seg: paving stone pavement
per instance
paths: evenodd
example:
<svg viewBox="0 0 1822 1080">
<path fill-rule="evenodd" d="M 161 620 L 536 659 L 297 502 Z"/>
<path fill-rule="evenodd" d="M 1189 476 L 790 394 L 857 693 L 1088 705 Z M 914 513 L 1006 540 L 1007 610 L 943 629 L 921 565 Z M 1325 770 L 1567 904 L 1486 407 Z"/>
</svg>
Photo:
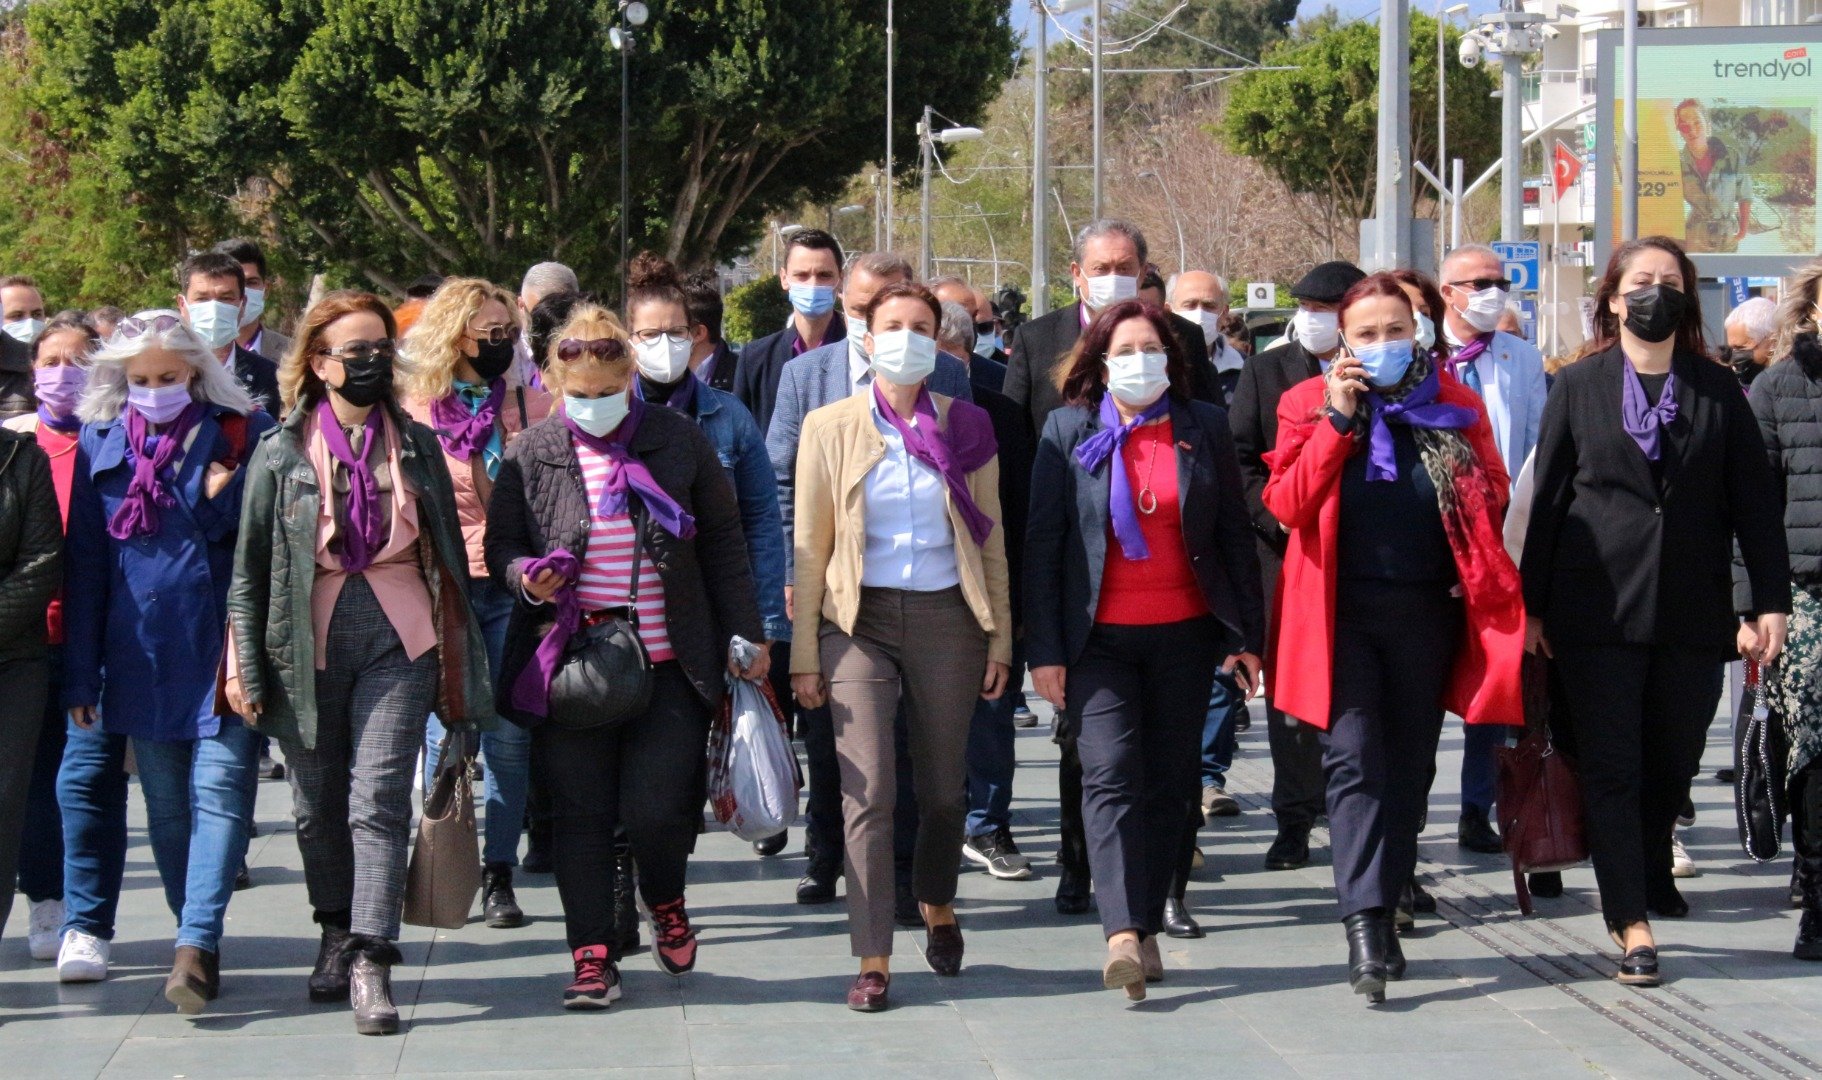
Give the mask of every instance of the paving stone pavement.
<svg viewBox="0 0 1822 1080">
<path fill-rule="evenodd" d="M 59 986 L 51 966 L 28 960 L 21 897 L 0 950 L 0 1078 L 172 1078 L 346 1076 L 709 1078 L 916 1077 L 920 1078 L 1321 1077 L 1822 1077 L 1822 972 L 1788 957 L 1797 919 L 1782 903 L 1788 863 L 1754 866 L 1736 844 L 1729 789 L 1710 779 L 1727 754 L 1725 722 L 1715 725 L 1687 844 L 1704 874 L 1683 884 L 1693 916 L 1658 924 L 1668 984 L 1659 990 L 1625 989 L 1610 981 L 1616 958 L 1598 917 L 1591 871 L 1570 871 L 1567 894 L 1518 919 L 1503 858 L 1463 853 L 1453 836 L 1460 727 L 1447 729 L 1420 869 L 1441 905 L 1405 942 L 1411 974 L 1376 1008 L 1348 993 L 1325 848 L 1300 872 L 1264 872 L 1261 857 L 1273 834 L 1263 724 L 1244 734 L 1231 785 L 1246 811 L 1202 831 L 1207 861 L 1189 895 L 1207 938 L 1165 943 L 1168 978 L 1136 1006 L 1098 985 L 1103 948 L 1095 920 L 1055 914 L 1056 754 L 1044 728 L 1020 731 L 1015 830 L 1040 877 L 1012 884 L 965 872 L 959 901 L 969 958 L 962 978 L 941 981 L 920 963 L 921 933 L 900 931 L 891 1012 L 856 1015 L 840 1005 L 852 969 L 841 906 L 798 907 L 792 893 L 803 864 L 800 828 L 783 856 L 763 860 L 725 832 L 703 836 L 691 868 L 690 904 L 703 939 L 697 971 L 673 981 L 642 951 L 624 964 L 625 998 L 606 1013 L 566 1014 L 557 1005 L 568 971 L 553 879 L 521 874 L 518 895 L 531 920 L 522 930 L 408 931 L 394 985 L 406 1025 L 391 1039 L 356 1036 L 345 1008 L 309 1004 L 304 985 L 315 947 L 284 783 L 262 782 L 251 862 L 256 888 L 234 897 L 224 942 L 223 997 L 200 1018 L 177 1017 L 160 997 L 172 930 L 145 838 L 138 795 L 112 977 L 101 985 Z"/>
</svg>

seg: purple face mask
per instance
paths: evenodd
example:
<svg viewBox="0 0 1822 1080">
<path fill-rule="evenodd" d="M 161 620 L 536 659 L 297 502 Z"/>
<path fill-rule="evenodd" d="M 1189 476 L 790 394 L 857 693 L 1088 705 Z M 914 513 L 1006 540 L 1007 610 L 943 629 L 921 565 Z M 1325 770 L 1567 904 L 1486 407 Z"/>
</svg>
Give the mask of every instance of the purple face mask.
<svg viewBox="0 0 1822 1080">
<path fill-rule="evenodd" d="M 55 366 L 34 369 L 34 391 L 37 399 L 43 408 L 56 417 L 67 417 L 73 412 L 88 381 L 87 369 L 73 365 L 60 364 Z"/>
<path fill-rule="evenodd" d="M 152 424 L 161 425 L 174 421 L 192 401 L 188 384 L 182 383 L 156 387 L 132 386 L 128 387 L 128 403 L 137 410 Z"/>
</svg>

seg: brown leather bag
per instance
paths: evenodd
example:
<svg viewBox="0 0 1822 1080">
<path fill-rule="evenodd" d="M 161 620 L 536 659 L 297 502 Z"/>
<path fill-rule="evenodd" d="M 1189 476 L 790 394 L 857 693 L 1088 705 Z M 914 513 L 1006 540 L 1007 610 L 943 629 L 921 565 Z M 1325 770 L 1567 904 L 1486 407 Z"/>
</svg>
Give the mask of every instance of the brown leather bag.
<svg viewBox="0 0 1822 1080">
<path fill-rule="evenodd" d="M 483 874 L 475 816 L 467 739 L 461 731 L 450 731 L 445 737 L 432 789 L 426 799 L 408 869 L 403 916 L 406 924 L 447 929 L 464 927 L 481 886 Z"/>
<path fill-rule="evenodd" d="M 1543 658 L 1526 655 L 1523 672 L 1527 733 L 1517 746 L 1499 749 L 1497 803 L 1500 828 L 1512 867 L 1518 903 L 1522 914 L 1532 914 L 1531 895 L 1525 881 L 1525 873 L 1559 871 L 1575 866 L 1587 858 L 1581 792 L 1573 764 L 1552 743 L 1548 726 L 1547 672 Z"/>
</svg>

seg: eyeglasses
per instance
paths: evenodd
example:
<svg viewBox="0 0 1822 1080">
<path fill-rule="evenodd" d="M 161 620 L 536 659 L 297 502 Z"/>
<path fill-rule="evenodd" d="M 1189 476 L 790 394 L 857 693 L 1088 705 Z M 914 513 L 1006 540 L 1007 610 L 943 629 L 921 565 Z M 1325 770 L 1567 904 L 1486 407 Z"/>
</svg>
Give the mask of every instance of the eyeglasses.
<svg viewBox="0 0 1822 1080">
<path fill-rule="evenodd" d="M 655 343 L 661 338 L 670 338 L 673 343 L 681 343 L 690 339 L 691 335 L 688 326 L 678 326 L 667 328 L 649 328 L 634 332 L 631 336 L 640 342 L 647 344 Z"/>
<path fill-rule="evenodd" d="M 497 325 L 481 330 L 468 329 L 467 333 L 478 342 L 484 342 L 495 345 L 516 341 L 521 333 L 517 326 Z"/>
<path fill-rule="evenodd" d="M 377 341 L 351 341 L 334 348 L 322 348 L 317 350 L 319 355 L 330 357 L 345 363 L 361 363 L 379 357 L 390 363 L 396 358 L 396 345 L 390 338 Z"/>
<path fill-rule="evenodd" d="M 182 324 L 180 319 L 172 315 L 158 315 L 148 320 L 133 316 L 122 319 L 116 325 L 114 337 L 123 340 L 133 340 L 149 332 L 156 334 L 168 333 Z"/>
<path fill-rule="evenodd" d="M 1502 291 L 1510 291 L 1513 284 L 1510 279 L 1502 277 L 1498 278 L 1480 278 L 1447 282 L 1448 285 L 1459 287 L 1470 287 L 1476 291 L 1480 291 L 1492 288 L 1496 288 Z"/>
<path fill-rule="evenodd" d="M 567 339 L 560 340 L 557 347 L 558 358 L 565 362 L 573 362 L 580 359 L 585 354 L 591 354 L 598 360 L 605 362 L 612 362 L 626 355 L 626 347 L 622 340 L 615 338 L 604 338 L 591 340 Z"/>
</svg>

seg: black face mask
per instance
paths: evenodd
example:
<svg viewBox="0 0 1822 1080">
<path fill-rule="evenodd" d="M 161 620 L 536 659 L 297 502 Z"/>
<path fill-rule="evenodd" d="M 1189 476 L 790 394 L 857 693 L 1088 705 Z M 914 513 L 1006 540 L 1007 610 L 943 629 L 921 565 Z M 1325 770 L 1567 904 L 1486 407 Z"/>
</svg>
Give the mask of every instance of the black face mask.
<svg viewBox="0 0 1822 1080">
<path fill-rule="evenodd" d="M 1728 353 L 1727 361 L 1736 373 L 1743 376 L 1752 373 L 1757 366 L 1754 357 L 1754 350 L 1747 348 L 1731 348 Z"/>
<path fill-rule="evenodd" d="M 1624 294 L 1628 310 L 1624 326 L 1645 342 L 1657 343 L 1671 338 L 1680 326 L 1686 310 L 1687 298 L 1681 290 L 1666 284 L 1654 284 Z"/>
<path fill-rule="evenodd" d="M 333 389 L 346 401 L 357 408 L 371 407 L 390 397 L 393 390 L 393 364 L 390 357 L 375 355 L 362 360 L 342 360 L 344 380 L 342 385 Z"/>
<path fill-rule="evenodd" d="M 490 382 L 504 374 L 513 361 L 515 353 L 515 343 L 511 340 L 498 343 L 483 341 L 477 342 L 477 354 L 470 362 L 483 382 Z"/>
</svg>

